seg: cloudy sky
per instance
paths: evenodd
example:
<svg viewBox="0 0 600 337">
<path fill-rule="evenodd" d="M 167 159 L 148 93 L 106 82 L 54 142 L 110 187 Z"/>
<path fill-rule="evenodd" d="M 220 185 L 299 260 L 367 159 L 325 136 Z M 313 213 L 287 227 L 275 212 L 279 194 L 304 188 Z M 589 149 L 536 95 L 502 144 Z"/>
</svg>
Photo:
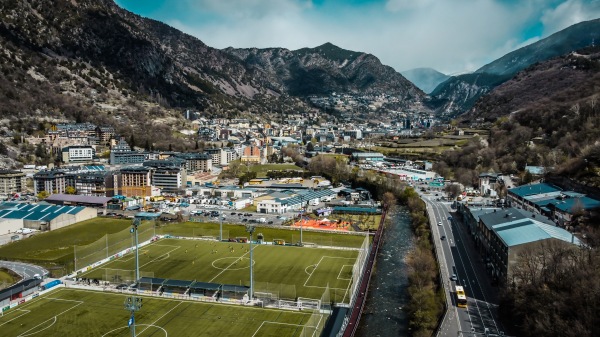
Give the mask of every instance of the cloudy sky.
<svg viewBox="0 0 600 337">
<path fill-rule="evenodd" d="M 198 38 L 208 45 L 216 48 L 281 47 L 293 50 L 305 47 L 314 47 L 329 42 L 346 49 L 370 53 L 378 57 L 383 63 L 401 71 L 419 67 L 430 67 L 447 74 L 455 74 L 476 69 L 519 47 L 529 44 L 576 23 L 600 17 L 600 0 L 142 0 L 114 0 L 122 7 L 137 14 L 164 22 Z"/>
</svg>

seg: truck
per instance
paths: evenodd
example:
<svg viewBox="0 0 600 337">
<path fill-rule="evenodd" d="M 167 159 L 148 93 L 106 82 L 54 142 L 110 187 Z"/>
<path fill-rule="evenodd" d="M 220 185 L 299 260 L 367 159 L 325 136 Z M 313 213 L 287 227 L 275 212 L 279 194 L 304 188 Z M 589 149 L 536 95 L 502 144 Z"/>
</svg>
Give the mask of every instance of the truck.
<svg viewBox="0 0 600 337">
<path fill-rule="evenodd" d="M 263 217 L 260 218 L 259 219 L 258 217 L 257 222 L 261 223 L 265 223 L 266 221 L 267 220 Z"/>
</svg>

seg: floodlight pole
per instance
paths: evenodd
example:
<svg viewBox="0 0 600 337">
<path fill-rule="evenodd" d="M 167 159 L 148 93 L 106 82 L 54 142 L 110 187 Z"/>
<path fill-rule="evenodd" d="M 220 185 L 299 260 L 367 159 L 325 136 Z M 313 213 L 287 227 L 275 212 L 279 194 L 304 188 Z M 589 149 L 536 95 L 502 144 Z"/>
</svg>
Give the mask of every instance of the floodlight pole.
<svg viewBox="0 0 600 337">
<path fill-rule="evenodd" d="M 223 240 L 223 211 L 221 211 L 220 214 L 220 232 L 219 241 L 222 242 Z"/>
<path fill-rule="evenodd" d="M 139 280 L 139 256 L 138 235 L 138 227 L 140 224 L 140 219 L 134 219 L 132 223 L 132 227 L 130 231 L 130 232 L 134 234 L 135 240 L 135 278 L 136 284 Z"/>
<path fill-rule="evenodd" d="M 136 297 L 137 296 L 126 297 L 124 305 L 125 309 L 131 312 L 131 316 L 128 322 L 128 326 L 130 327 L 132 337 L 136 337 L 135 321 L 134 314 L 135 312 L 140 310 L 142 306 L 142 298 Z"/>
<path fill-rule="evenodd" d="M 300 216 L 301 216 L 300 235 L 300 246 L 303 246 L 303 233 L 304 215 L 304 206 L 303 195 L 301 195 L 301 211 Z"/>
<path fill-rule="evenodd" d="M 250 225 L 246 225 L 246 230 L 250 235 L 250 299 L 252 302 L 253 298 L 254 289 L 253 284 L 253 256 L 252 241 L 253 237 L 252 235 L 255 229 L 255 227 Z"/>
</svg>

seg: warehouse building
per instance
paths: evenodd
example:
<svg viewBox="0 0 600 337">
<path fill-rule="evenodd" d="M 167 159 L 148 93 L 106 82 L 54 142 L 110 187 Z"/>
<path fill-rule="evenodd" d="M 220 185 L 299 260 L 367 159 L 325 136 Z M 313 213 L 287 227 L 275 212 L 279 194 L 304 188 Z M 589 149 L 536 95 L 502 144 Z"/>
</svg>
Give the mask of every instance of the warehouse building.
<svg viewBox="0 0 600 337">
<path fill-rule="evenodd" d="M 97 217 L 97 209 L 80 206 L 57 206 L 46 204 L 28 204 L 9 202 L 0 203 L 0 233 L 5 235 L 9 231 L 13 233 L 20 228 L 28 228 L 38 230 L 53 230 L 68 226 L 73 224 L 79 222 Z"/>
</svg>

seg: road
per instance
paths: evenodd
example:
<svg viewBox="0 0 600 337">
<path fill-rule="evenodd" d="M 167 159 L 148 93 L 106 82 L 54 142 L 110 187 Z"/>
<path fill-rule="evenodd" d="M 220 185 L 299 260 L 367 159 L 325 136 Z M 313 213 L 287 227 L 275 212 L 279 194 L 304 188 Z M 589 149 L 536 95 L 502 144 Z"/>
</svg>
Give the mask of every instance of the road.
<svg viewBox="0 0 600 337">
<path fill-rule="evenodd" d="M 45 276 L 49 274 L 47 270 L 39 266 L 34 265 L 25 263 L 17 262 L 4 261 L 0 261 L 0 267 L 6 268 L 11 270 L 20 275 L 24 278 L 33 278 L 34 275 L 38 274 L 41 276 Z"/>
<path fill-rule="evenodd" d="M 442 277 L 446 284 L 451 300 L 451 304 L 440 329 L 438 336 L 496 336 L 503 335 L 503 328 L 498 320 L 497 303 L 497 289 L 491 286 L 484 265 L 480 256 L 476 251 L 466 227 L 461 225 L 456 219 L 448 202 L 438 201 L 438 197 L 431 194 L 421 194 L 422 199 L 427 203 L 433 230 L 433 238 L 441 256 L 440 266 Z M 464 287 L 468 303 L 467 308 L 457 308 L 454 288 L 457 284 Z M 450 278 L 452 274 L 456 274 L 457 280 L 453 282 Z"/>
</svg>

